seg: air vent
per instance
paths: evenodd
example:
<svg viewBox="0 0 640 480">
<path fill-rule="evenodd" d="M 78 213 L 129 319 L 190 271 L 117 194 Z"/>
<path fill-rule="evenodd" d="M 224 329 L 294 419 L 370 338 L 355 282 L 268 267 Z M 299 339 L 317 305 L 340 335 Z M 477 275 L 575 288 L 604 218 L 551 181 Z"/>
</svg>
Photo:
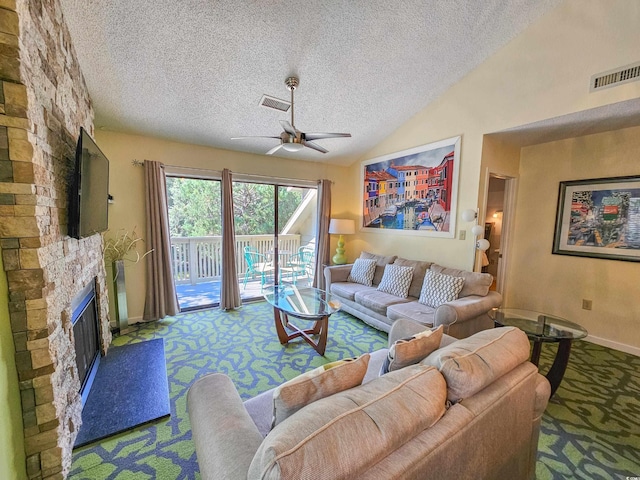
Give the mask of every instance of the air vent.
<svg viewBox="0 0 640 480">
<path fill-rule="evenodd" d="M 590 91 L 595 91 L 610 87 L 616 86 L 622 84 L 640 80 L 640 61 L 638 63 L 622 67 L 595 75 L 591 77 Z"/>
<path fill-rule="evenodd" d="M 266 107 L 284 112 L 287 112 L 291 106 L 290 102 L 273 97 L 267 95 L 263 95 L 260 102 L 260 106 Z"/>
</svg>

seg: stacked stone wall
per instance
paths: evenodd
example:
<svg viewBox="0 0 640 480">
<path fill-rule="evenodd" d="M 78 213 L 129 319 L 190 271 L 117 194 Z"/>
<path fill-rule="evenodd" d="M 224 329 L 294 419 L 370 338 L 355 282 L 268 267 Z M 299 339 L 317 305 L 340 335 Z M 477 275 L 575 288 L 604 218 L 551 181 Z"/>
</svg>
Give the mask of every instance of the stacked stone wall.
<svg viewBox="0 0 640 480">
<path fill-rule="evenodd" d="M 98 311 L 101 327 L 101 347 L 105 353 L 111 341 L 108 314 L 108 302 L 100 234 L 78 241 L 67 236 L 68 189 L 74 166 L 75 147 L 81 125 L 92 133 L 93 110 L 62 14 L 59 0 L 0 0 L 0 246 L 9 287 L 9 307 L 21 396 L 28 475 L 34 479 L 64 478 L 70 469 L 72 448 L 81 420 L 80 384 L 75 361 L 74 341 L 71 320 L 71 300 L 89 283 L 96 281 Z"/>
</svg>

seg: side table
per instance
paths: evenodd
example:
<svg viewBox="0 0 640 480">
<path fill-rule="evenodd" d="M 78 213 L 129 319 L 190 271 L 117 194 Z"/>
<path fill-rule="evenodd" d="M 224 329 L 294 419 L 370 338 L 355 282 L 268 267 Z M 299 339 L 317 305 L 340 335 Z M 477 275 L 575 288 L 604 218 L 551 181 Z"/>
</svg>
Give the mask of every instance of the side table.
<svg viewBox="0 0 640 480">
<path fill-rule="evenodd" d="M 533 343 L 531 362 L 538 366 L 542 342 L 555 342 L 559 344 L 553 363 L 546 376 L 551 386 L 551 396 L 553 396 L 564 376 L 570 355 L 572 341 L 586 337 L 588 333 L 584 328 L 577 324 L 562 318 L 543 313 L 527 310 L 517 309 L 497 308 L 490 311 L 489 316 L 493 319 L 495 326 L 514 326 L 524 331 Z"/>
</svg>

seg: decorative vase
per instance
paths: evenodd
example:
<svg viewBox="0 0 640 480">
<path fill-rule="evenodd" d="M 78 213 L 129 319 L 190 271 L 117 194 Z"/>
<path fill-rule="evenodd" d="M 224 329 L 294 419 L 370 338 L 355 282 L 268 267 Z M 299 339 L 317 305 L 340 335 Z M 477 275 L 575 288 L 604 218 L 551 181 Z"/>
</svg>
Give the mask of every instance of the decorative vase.
<svg viewBox="0 0 640 480">
<path fill-rule="evenodd" d="M 113 284 L 115 295 L 116 326 L 116 330 L 121 333 L 128 329 L 128 315 L 125 282 L 125 266 L 123 260 L 117 260 L 112 263 L 114 277 L 113 278 Z"/>
</svg>

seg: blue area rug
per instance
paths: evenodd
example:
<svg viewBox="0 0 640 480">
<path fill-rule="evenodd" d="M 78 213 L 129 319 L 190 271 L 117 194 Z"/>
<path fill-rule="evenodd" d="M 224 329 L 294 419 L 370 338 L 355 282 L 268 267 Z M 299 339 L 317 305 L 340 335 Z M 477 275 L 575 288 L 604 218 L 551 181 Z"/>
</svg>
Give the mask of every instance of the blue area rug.
<svg viewBox="0 0 640 480">
<path fill-rule="evenodd" d="M 78 434 L 74 448 L 82 446 L 165 416 L 170 414 L 169 394 L 164 345 L 164 340 L 162 338 L 110 348 L 106 356 L 102 357 L 92 386 L 82 413 L 83 422 Z"/>
</svg>

